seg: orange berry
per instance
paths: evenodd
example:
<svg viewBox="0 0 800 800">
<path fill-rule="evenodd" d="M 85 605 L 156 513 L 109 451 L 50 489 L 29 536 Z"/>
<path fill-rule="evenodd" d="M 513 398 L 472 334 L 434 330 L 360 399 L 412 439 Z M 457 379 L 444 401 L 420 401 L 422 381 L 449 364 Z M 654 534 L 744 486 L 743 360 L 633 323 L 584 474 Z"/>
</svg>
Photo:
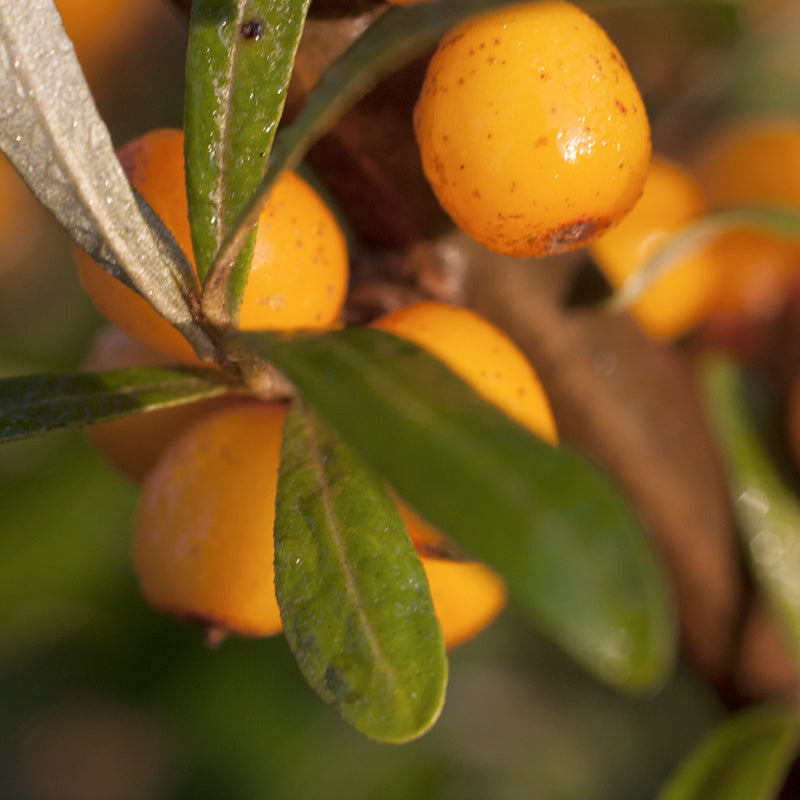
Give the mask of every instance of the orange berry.
<svg viewBox="0 0 800 800">
<path fill-rule="evenodd" d="M 118 156 L 125 172 L 134 187 L 144 196 L 187 254 L 191 254 L 191 243 L 183 164 L 183 136 L 180 130 L 161 129 L 153 131 L 133 140 L 118 151 Z M 156 312 L 144 298 L 108 274 L 84 251 L 75 244 L 74 249 L 81 284 L 101 314 L 118 328 L 146 346 L 182 362 L 197 363 L 197 358 L 191 346 L 181 333 Z"/>
<path fill-rule="evenodd" d="M 214 631 L 256 636 L 277 634 L 282 628 L 274 587 L 274 516 L 283 423 L 287 406 L 253 401 L 230 401 L 228 405 L 200 420 L 177 436 L 145 479 L 136 520 L 133 553 L 134 567 L 144 596 L 153 606 L 179 617 L 202 623 Z M 489 624 L 505 605 L 504 581 L 486 567 L 475 562 L 450 561 L 443 557 L 445 538 L 406 506 L 398 504 L 412 540 L 418 550 L 429 581 L 434 606 L 448 647 L 461 643 Z"/>
<path fill-rule="evenodd" d="M 716 318 L 726 318 L 743 317 L 751 320 L 768 319 L 778 313 L 786 302 L 788 287 L 800 277 L 800 248 L 788 240 L 783 240 L 764 232 L 752 230 L 739 230 L 724 234 L 709 247 L 709 256 L 714 259 L 723 275 L 711 310 Z"/>
<path fill-rule="evenodd" d="M 348 280 L 348 261 L 344 237 L 333 215 L 313 189 L 294 173 L 284 172 L 261 213 L 252 266 L 239 313 L 240 330 L 326 328 L 335 321 L 343 306 Z M 119 151 L 119 158 L 132 184 L 145 198 L 164 222 L 188 256 L 193 259 L 185 184 L 182 131 L 165 129 L 150 132 L 134 140 Z M 193 362 L 197 359 L 187 341 L 152 309 L 145 300 L 101 269 L 84 251 L 75 248 L 82 285 L 102 314 L 125 332 L 150 347 L 165 352 L 182 361 Z"/>
<path fill-rule="evenodd" d="M 451 648 L 463 643 L 488 626 L 505 607 L 507 598 L 505 584 L 498 574 L 482 563 L 453 559 L 443 552 L 449 548 L 448 540 L 407 505 L 398 500 L 398 506 L 427 576 L 435 611 L 441 627 L 446 647 Z"/>
<path fill-rule="evenodd" d="M 630 276 L 640 270 L 677 230 L 701 216 L 707 207 L 700 184 L 685 169 L 662 158 L 654 158 L 641 197 L 633 209 L 617 226 L 589 245 L 592 255 L 613 286 L 620 288 Z M 689 330 L 708 314 L 720 284 L 720 271 L 717 260 L 705 249 L 671 266 L 669 271 L 654 281 L 630 310 L 644 328 L 657 338 L 670 338 Z"/>
<path fill-rule="evenodd" d="M 145 480 L 136 519 L 133 552 L 134 567 L 144 596 L 152 605 L 174 615 L 201 623 L 211 629 L 252 636 L 277 634 L 282 628 L 274 587 L 274 547 L 273 526 L 282 430 L 287 405 L 244 401 L 209 415 L 175 439 Z"/>
<path fill-rule="evenodd" d="M 137 0 L 56 0 L 56 5 L 61 15 L 65 29 L 73 43 L 80 64 L 92 86 L 106 88 L 109 83 L 108 67 L 120 50 L 131 44 L 154 20 L 154 10 L 151 4 Z"/>
<path fill-rule="evenodd" d="M 765 204 L 800 209 L 800 119 L 782 118 L 759 118 L 727 123 L 711 133 L 701 144 L 694 161 L 696 173 L 711 205 L 717 208 Z M 719 315 L 763 318 L 774 315 L 784 304 L 788 285 L 800 276 L 800 247 L 794 242 L 761 231 L 743 230 L 723 235 L 711 248 L 725 275 L 713 310 Z"/>
<path fill-rule="evenodd" d="M 717 207 L 761 203 L 800 207 L 800 119 L 758 118 L 731 122 L 712 132 L 701 144 L 695 160 L 695 171 L 711 205 Z"/>
<path fill-rule="evenodd" d="M 162 452 L 180 433 L 203 417 L 235 400 L 227 396 L 209 399 L 129 416 L 108 422 L 88 426 L 84 429 L 89 439 L 98 450 L 120 473 L 136 483 L 140 482 L 158 460 Z M 89 372 L 117 369 L 167 365 L 171 361 L 168 357 L 137 342 L 118 329 L 108 326 L 95 337 L 82 370 Z"/>
<path fill-rule="evenodd" d="M 424 170 L 440 202 L 459 227 L 489 249 L 515 256 L 541 256 L 580 247 L 614 224 L 634 206 L 646 179 L 651 150 L 649 125 L 643 101 L 623 59 L 603 30 L 583 11 L 569 3 L 557 0 L 507 7 L 464 22 L 446 35 L 430 62 L 414 120 Z"/>
<path fill-rule="evenodd" d="M 487 320 L 470 310 L 427 300 L 385 315 L 372 323 L 374 327 L 408 340 L 425 349 L 443 362 L 485 399 L 498 407 L 515 420 L 548 442 L 557 443 L 557 431 L 548 400 L 533 368 L 525 356 L 506 334 Z"/>
</svg>

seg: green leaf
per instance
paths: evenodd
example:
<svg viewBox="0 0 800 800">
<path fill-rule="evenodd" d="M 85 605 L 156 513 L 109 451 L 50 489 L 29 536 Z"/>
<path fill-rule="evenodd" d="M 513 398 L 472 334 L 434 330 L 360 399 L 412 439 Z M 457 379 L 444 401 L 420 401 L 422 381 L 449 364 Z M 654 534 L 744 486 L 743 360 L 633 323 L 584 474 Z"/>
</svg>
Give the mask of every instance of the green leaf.
<svg viewBox="0 0 800 800">
<path fill-rule="evenodd" d="M 382 479 L 301 401 L 293 402 L 285 423 L 276 506 L 275 537 L 276 591 L 287 640 L 309 685 L 348 722 L 370 738 L 388 742 L 404 742 L 420 736 L 434 724 L 443 706 L 447 677 L 447 660 L 439 623 L 434 612 L 425 574 L 397 509 Z"/>
<path fill-rule="evenodd" d="M 796 658 L 800 658 L 800 501 L 785 481 L 749 411 L 745 395 L 744 375 L 736 365 L 726 360 L 716 359 L 703 364 L 701 377 L 708 417 L 722 453 L 744 550 L 757 580 L 777 614 Z"/>
<path fill-rule="evenodd" d="M 800 721 L 795 711 L 766 707 L 754 707 L 731 717 L 710 734 L 684 762 L 658 795 L 658 800 L 770 800 L 777 797 L 782 783 L 797 752 L 800 739 Z"/>
<path fill-rule="evenodd" d="M 608 305 L 612 310 L 626 310 L 639 300 L 642 296 L 659 278 L 682 265 L 685 261 L 704 249 L 725 234 L 741 230 L 753 230 L 800 242 L 800 212 L 789 207 L 771 206 L 743 206 L 710 213 L 684 226 L 667 240 L 636 272 L 630 275 L 623 285 L 615 294 Z"/>
<path fill-rule="evenodd" d="M 482 399 L 434 358 L 412 344 L 376 330 L 351 328 L 315 336 L 246 335 L 244 339 L 274 363 L 303 393 L 307 401 L 388 480 L 405 500 L 477 558 L 490 563 L 508 580 L 510 590 L 540 628 L 597 675 L 614 684 L 635 690 L 660 684 L 671 668 L 674 646 L 672 617 L 660 570 L 627 503 L 601 472 L 567 449 L 550 447 Z"/>
<path fill-rule="evenodd" d="M 243 246 L 272 188 L 284 169 L 296 169 L 313 144 L 353 105 L 373 88 L 384 77 L 437 45 L 439 40 L 454 24 L 474 14 L 513 3 L 520 0 L 444 0 L 440 2 L 428 2 L 404 8 L 394 7 L 385 11 L 322 76 L 317 85 L 308 95 L 304 106 L 293 122 L 278 132 L 267 172 L 243 208 L 239 217 L 222 245 L 215 272 L 231 262 Z"/>
<path fill-rule="evenodd" d="M 292 123 L 278 131 L 268 169 L 254 193 L 243 207 L 238 219 L 223 243 L 218 257 L 219 269 L 231 262 L 244 245 L 276 180 L 284 169 L 295 169 L 313 144 L 330 129 L 345 112 L 377 85 L 379 81 L 412 60 L 435 48 L 444 34 L 459 22 L 480 13 L 519 3 L 521 0 L 441 0 L 403 7 L 389 7 L 326 71 L 306 99 L 304 106 Z M 737 9 L 736 3 L 729 0 L 706 0 L 711 4 Z M 598 0 L 587 5 L 600 7 L 614 4 L 613 0 Z M 634 5 L 658 4 L 662 0 L 635 0 Z"/>
<path fill-rule="evenodd" d="M 54 429 L 103 422 L 128 415 L 191 402 L 224 394 L 234 389 L 220 371 L 212 369 L 186 368 L 138 368 L 86 374 L 22 376 L 0 380 L 0 443 L 41 434 Z"/>
<path fill-rule="evenodd" d="M 76 240 L 105 269 L 146 297 L 156 310 L 187 337 L 201 357 L 212 358 L 216 348 L 191 314 L 191 299 L 200 292 L 192 267 L 168 231 L 144 202 L 132 190 L 115 155 L 108 130 L 99 115 L 53 0 L 2 0 L 0 8 L 0 147 L 34 193 Z"/>
<path fill-rule="evenodd" d="M 187 84 L 185 108 L 185 151 L 187 167 L 187 188 L 195 259 L 201 280 L 206 277 L 226 235 L 263 176 L 275 132 L 284 107 L 286 92 L 310 0 L 193 0 L 187 59 Z M 246 244 L 231 260 L 224 275 L 217 275 L 219 312 L 235 319 L 246 282 L 254 241 L 254 224 L 248 227 Z"/>
</svg>

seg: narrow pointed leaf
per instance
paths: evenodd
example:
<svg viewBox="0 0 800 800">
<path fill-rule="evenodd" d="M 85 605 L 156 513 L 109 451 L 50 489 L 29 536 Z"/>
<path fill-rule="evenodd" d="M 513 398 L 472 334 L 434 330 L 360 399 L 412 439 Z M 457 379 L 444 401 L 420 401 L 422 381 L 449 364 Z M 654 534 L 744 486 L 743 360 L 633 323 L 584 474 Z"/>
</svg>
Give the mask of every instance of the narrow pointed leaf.
<svg viewBox="0 0 800 800">
<path fill-rule="evenodd" d="M 447 660 L 440 627 L 434 612 L 424 571 L 384 482 L 371 468 L 302 402 L 294 402 L 285 423 L 276 508 L 275 537 L 276 591 L 287 640 L 310 686 L 349 723 L 370 738 L 388 742 L 404 742 L 420 736 L 437 720 L 443 704 L 447 679 Z"/>
<path fill-rule="evenodd" d="M 731 717 L 710 734 L 684 762 L 658 795 L 658 800 L 773 800 L 778 797 L 782 784 L 797 753 L 800 740 L 800 721 L 795 711 L 766 707 L 754 707 Z"/>
<path fill-rule="evenodd" d="M 632 690 L 655 686 L 664 680 L 671 666 L 674 645 L 672 616 L 659 568 L 627 503 L 601 472 L 567 449 L 550 447 L 484 401 L 439 362 L 410 343 L 375 330 L 352 328 L 316 336 L 249 335 L 245 338 L 303 391 L 306 400 L 392 484 L 402 497 L 477 558 L 492 564 L 507 580 L 512 593 L 540 628 L 604 680 Z"/>
<path fill-rule="evenodd" d="M 31 375 L 0 380 L 0 443 L 41 434 L 54 429 L 102 422 L 128 415 L 191 402 L 224 394 L 235 390 L 218 370 L 179 368 L 139 368 L 87 374 L 67 375 Z"/>
<path fill-rule="evenodd" d="M 306 98 L 305 104 L 293 122 L 278 132 L 268 168 L 257 188 L 242 209 L 237 220 L 223 241 L 214 271 L 214 282 L 223 282 L 225 272 L 245 245 L 248 237 L 273 186 L 283 170 L 296 168 L 314 143 L 329 130 L 340 117 L 384 78 L 405 64 L 433 49 L 452 26 L 471 16 L 507 5 L 517 4 L 521 0 L 442 0 L 401 7 L 392 7 L 382 13 L 336 62 L 332 64 Z M 730 0 L 705 0 L 710 5 L 717 5 L 733 15 L 740 13 L 738 5 Z M 586 5 L 600 7 L 611 4 L 613 0 L 597 0 Z M 646 5 L 659 0 L 636 0 L 636 4 Z"/>
<path fill-rule="evenodd" d="M 354 104 L 365 95 L 382 79 L 406 63 L 434 48 L 442 36 L 458 21 L 483 11 L 520 0 L 444 0 L 402 8 L 390 8 L 377 19 L 325 73 L 306 99 L 305 105 L 292 123 L 278 132 L 268 169 L 252 195 L 242 209 L 239 217 L 222 245 L 219 261 L 220 269 L 232 261 L 244 245 L 276 180 L 284 169 L 293 169 L 298 166 L 311 146 Z"/>
<path fill-rule="evenodd" d="M 200 292 L 192 268 L 170 234 L 141 199 L 134 194 L 115 155 L 108 130 L 100 118 L 53 0 L 0 0 L 0 147 L 40 201 L 51 211 L 77 242 L 111 273 L 145 296 L 162 316 L 184 333 L 202 357 L 212 357 L 215 348 L 191 314 L 191 299 Z"/>
<path fill-rule="evenodd" d="M 744 391 L 744 377 L 739 368 L 727 361 L 716 360 L 706 364 L 701 374 L 709 420 L 716 435 L 728 475 L 728 480 L 745 552 L 758 582 L 781 620 L 784 632 L 796 658 L 800 659 L 800 500 L 784 479 L 749 411 Z"/>
<path fill-rule="evenodd" d="M 310 0 L 193 0 L 187 59 L 187 87 L 185 109 L 187 185 L 195 259 L 202 280 L 208 273 L 226 234 L 263 176 L 276 128 L 284 107 L 287 88 Z M 247 278 L 254 239 L 253 224 L 247 230 L 247 242 L 226 267 L 225 274 L 218 276 L 216 297 L 223 311 L 235 318 Z M 226 280 L 232 268 L 231 281 Z"/>
</svg>

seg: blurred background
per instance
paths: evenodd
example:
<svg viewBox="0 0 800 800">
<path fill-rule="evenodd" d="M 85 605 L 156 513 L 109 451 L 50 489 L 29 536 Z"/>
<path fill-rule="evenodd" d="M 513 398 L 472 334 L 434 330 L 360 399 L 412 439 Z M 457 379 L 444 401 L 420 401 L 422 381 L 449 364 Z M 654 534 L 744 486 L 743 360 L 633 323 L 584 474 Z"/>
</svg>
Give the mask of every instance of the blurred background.
<svg viewBox="0 0 800 800">
<path fill-rule="evenodd" d="M 104 800 L 316 798 L 400 798 L 637 800 L 651 797 L 672 768 L 727 711 L 720 693 L 692 662 L 680 665 L 668 686 L 655 697 L 628 699 L 594 682 L 542 639 L 509 607 L 493 627 L 452 654 L 449 697 L 439 724 L 420 741 L 401 747 L 373 744 L 349 729 L 308 690 L 282 638 L 226 642 L 217 649 L 206 649 L 201 632 L 156 614 L 139 596 L 127 557 L 136 490 L 101 461 L 80 433 L 72 431 L 0 447 L 0 798 L 16 800 Z M 602 11 L 600 17 L 628 60 L 653 116 L 656 142 L 676 153 L 688 145 L 698 120 L 739 107 L 797 110 L 799 14 L 792 5 L 772 2 L 735 11 L 725 5 L 660 5 Z M 79 289 L 67 237 L 29 195 L 7 166 L 0 175 L 0 375 L 76 371 L 102 320 Z M 186 26 L 181 10 L 161 0 L 61 0 L 60 5 L 99 106 L 117 145 L 153 127 L 181 125 Z"/>
</svg>

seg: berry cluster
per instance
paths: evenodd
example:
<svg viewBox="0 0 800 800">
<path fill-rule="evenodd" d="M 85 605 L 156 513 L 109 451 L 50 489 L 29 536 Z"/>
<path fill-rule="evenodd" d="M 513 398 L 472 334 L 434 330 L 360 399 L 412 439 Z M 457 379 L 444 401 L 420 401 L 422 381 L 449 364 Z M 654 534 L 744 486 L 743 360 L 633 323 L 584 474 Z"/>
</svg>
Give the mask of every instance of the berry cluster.
<svg viewBox="0 0 800 800">
<path fill-rule="evenodd" d="M 649 123 L 642 98 L 618 50 L 587 13 L 562 0 L 548 0 L 496 10 L 460 24 L 445 36 L 430 62 L 413 118 L 423 169 L 439 202 L 461 229 L 487 248 L 515 257 L 554 255 L 585 246 L 614 287 L 622 287 L 676 234 L 711 211 L 748 203 L 798 205 L 797 176 L 785 164 L 799 164 L 800 129 L 791 124 L 766 123 L 728 128 L 706 144 L 693 170 L 651 152 Z M 142 486 L 133 559 L 144 595 L 158 607 L 217 631 L 268 636 L 282 630 L 270 569 L 275 543 L 264 531 L 272 530 L 286 397 L 273 402 L 238 395 L 95 426 L 89 434 L 113 463 Z M 236 324 L 241 331 L 327 329 L 340 324 L 349 280 L 346 241 L 335 217 L 315 191 L 295 173 L 282 174 L 260 216 L 252 264 Z M 736 230 L 694 249 L 646 285 L 630 309 L 644 328 L 657 338 L 673 339 L 716 313 L 759 313 L 782 296 L 798 265 L 798 248 L 762 232 Z M 426 300 L 373 320 L 372 326 L 423 347 L 514 420 L 553 445 L 558 439 L 548 401 L 529 362 L 505 334 L 470 310 Z M 398 499 L 398 506 L 427 575 L 434 604 L 448 647 L 464 641 L 490 622 L 506 603 L 503 581 L 485 565 L 459 559 L 447 539 Z M 115 330 L 104 335 L 87 363 L 87 370 L 198 360 L 188 342 L 141 298 L 76 249 L 81 283 Z M 118 156 L 131 182 L 162 219 L 191 260 L 192 248 L 185 184 L 182 131 L 158 129 L 123 146 Z M 254 482 L 263 489 L 256 500 L 245 487 Z"/>
<path fill-rule="evenodd" d="M 132 558 L 144 594 L 155 606 L 214 630 L 247 635 L 270 635 L 282 630 L 270 567 L 275 544 L 268 534 L 273 524 L 285 403 L 226 397 L 93 425 L 88 433 L 107 458 L 124 474 L 143 485 Z M 318 329 L 334 325 L 342 309 L 348 277 L 348 262 L 343 233 L 320 197 L 297 174 L 285 173 L 262 212 L 252 265 L 239 316 L 240 330 Z M 544 393 L 530 364 L 506 335 L 470 310 L 425 301 L 376 320 L 374 326 L 417 343 L 441 359 L 486 398 L 551 443 L 556 439 L 554 422 Z M 75 252 L 82 284 L 98 308 L 114 326 L 101 332 L 85 367 L 94 370 L 197 361 L 188 343 L 138 295 L 107 274 L 77 246 Z M 465 641 L 492 620 L 505 604 L 505 585 L 496 574 L 483 565 L 447 555 L 456 551 L 441 534 L 398 500 L 399 508 L 424 566 L 447 646 Z M 132 184 L 152 206 L 187 253 L 192 254 L 184 180 L 182 132 L 159 129 L 138 138 L 120 149 L 119 158 Z M 257 500 L 250 495 L 253 484 L 261 487 Z"/>
</svg>

